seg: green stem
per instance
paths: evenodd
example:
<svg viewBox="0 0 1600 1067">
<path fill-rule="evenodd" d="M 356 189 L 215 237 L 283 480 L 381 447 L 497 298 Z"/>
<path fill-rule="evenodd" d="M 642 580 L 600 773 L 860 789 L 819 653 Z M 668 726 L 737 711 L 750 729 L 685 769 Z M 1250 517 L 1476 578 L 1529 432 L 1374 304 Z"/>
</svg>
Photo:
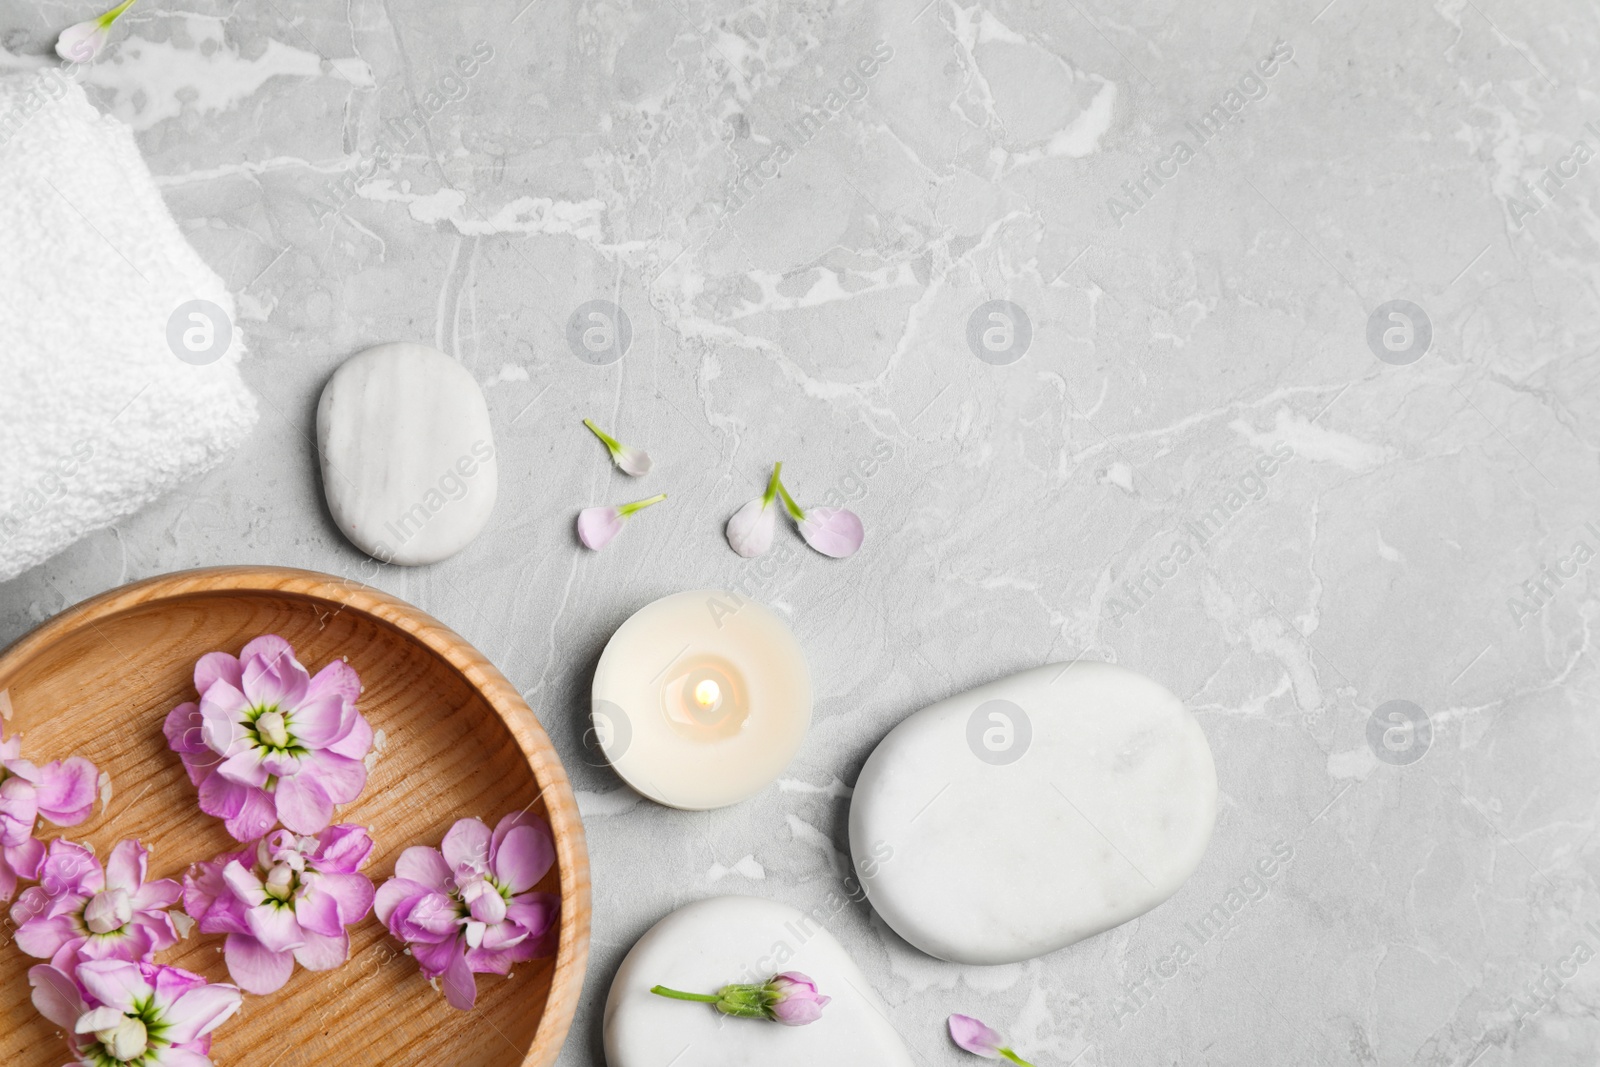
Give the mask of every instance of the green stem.
<svg viewBox="0 0 1600 1067">
<path fill-rule="evenodd" d="M 805 520 L 805 513 L 795 502 L 787 490 L 779 480 L 776 485 L 788 513 L 797 523 Z M 776 471 L 774 477 L 776 481 Z"/>
<path fill-rule="evenodd" d="M 586 417 L 583 422 L 586 427 L 614 453 L 620 450 L 621 446 L 617 440 L 606 433 Z"/>
<path fill-rule="evenodd" d="M 100 16 L 97 23 L 102 27 L 108 27 L 128 8 L 133 4 L 134 0 L 125 0 L 120 5 Z"/>
<path fill-rule="evenodd" d="M 653 994 L 672 999 L 697 1002 L 714 1003 L 719 1000 L 719 996 L 714 994 L 700 994 L 678 991 L 657 984 L 649 991 Z"/>
<path fill-rule="evenodd" d="M 1004 1058 L 1019 1067 L 1032 1067 L 1034 1066 L 1023 1060 L 1014 1052 L 1008 1048 L 999 1048 L 995 1050 Z"/>
<path fill-rule="evenodd" d="M 763 510 L 771 504 L 779 489 L 779 476 L 783 462 L 779 461 L 775 464 L 768 484 L 762 498 L 762 506 Z"/>
<path fill-rule="evenodd" d="M 667 493 L 661 493 L 649 498 L 621 505 L 617 509 L 620 516 L 627 517 L 640 510 L 666 499 Z"/>
</svg>

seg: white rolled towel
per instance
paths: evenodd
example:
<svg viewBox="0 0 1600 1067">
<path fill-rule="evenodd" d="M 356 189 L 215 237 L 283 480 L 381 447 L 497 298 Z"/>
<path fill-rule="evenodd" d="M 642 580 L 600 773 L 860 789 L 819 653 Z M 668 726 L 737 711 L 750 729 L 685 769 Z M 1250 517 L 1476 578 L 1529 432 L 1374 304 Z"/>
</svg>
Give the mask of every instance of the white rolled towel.
<svg viewBox="0 0 1600 1067">
<path fill-rule="evenodd" d="M 65 70 L 0 75 L 0 582 L 137 510 L 177 484 L 217 466 L 248 434 L 256 419 L 256 401 L 238 372 L 244 345 L 230 292 L 184 238 L 157 190 L 128 127 L 95 109 Z"/>
</svg>

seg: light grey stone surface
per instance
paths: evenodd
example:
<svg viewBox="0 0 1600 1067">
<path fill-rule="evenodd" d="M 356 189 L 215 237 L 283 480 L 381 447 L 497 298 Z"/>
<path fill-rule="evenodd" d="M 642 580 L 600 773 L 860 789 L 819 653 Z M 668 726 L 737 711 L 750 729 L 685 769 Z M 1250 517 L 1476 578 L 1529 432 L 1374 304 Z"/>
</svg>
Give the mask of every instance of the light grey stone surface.
<svg viewBox="0 0 1600 1067">
<path fill-rule="evenodd" d="M 913 709 L 1025 667 L 1080 656 L 1115 660 L 1159 680 L 1194 708 L 1216 755 L 1221 805 L 1209 853 L 1175 898 L 1134 922 L 1035 962 L 984 969 L 940 963 L 909 949 L 857 902 L 830 910 L 829 929 L 863 966 L 922 1064 L 965 1063 L 941 1031 L 949 1011 L 982 1016 L 1036 1063 L 1591 1064 L 1600 1038 L 1595 767 L 1600 748 L 1595 651 L 1600 311 L 1595 10 L 1574 2 L 1147 4 L 861 0 L 847 5 L 644 3 L 194 5 L 182 12 L 145 0 L 91 73 L 91 96 L 130 122 L 187 236 L 236 293 L 261 423 L 231 464 L 0 588 L 0 638 L 120 582 L 193 565 L 259 561 L 359 575 L 363 561 L 326 515 L 311 442 L 317 394 L 340 360 L 379 341 L 420 340 L 455 355 L 484 386 L 495 428 L 502 492 L 487 530 L 459 555 L 426 570 L 382 569 L 370 580 L 453 624 L 521 687 L 566 759 L 586 811 L 596 893 L 591 984 L 562 1063 L 596 1064 L 605 985 L 632 940 L 682 902 L 733 891 L 824 910 L 848 891 L 845 822 L 849 786 L 876 740 Z M 792 620 L 816 671 L 817 715 L 809 740 L 779 788 L 730 811 L 684 814 L 643 803 L 584 755 L 585 688 L 604 639 L 635 607 L 677 589 L 742 583 Z M 845 563 L 803 549 L 750 564 L 727 550 L 721 527 L 778 460 L 802 499 L 848 498 L 866 521 L 867 546 Z M 6 3 L 0 24 L 12 52 L 40 54 L 83 5 Z M 600 555 L 575 543 L 578 508 L 670 492 Z M 657 460 L 648 478 L 630 482 L 579 423 L 586 414 Z M 1405 363 L 1406 323 L 1373 312 L 1398 299 L 1422 308 L 1432 329 L 1427 352 Z M 596 300 L 627 311 L 628 348 L 590 316 Z M 1233 105 L 1230 122 L 1201 145 L 1204 118 Z"/>
</svg>

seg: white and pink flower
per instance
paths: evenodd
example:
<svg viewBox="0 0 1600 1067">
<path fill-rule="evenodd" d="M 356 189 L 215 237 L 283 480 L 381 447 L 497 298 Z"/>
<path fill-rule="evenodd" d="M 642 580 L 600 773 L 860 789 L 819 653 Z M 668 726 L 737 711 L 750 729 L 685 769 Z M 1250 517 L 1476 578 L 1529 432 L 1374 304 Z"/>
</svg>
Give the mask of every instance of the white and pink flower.
<svg viewBox="0 0 1600 1067">
<path fill-rule="evenodd" d="M 231 836 L 244 843 L 261 837 L 278 822 L 298 834 L 317 834 L 331 823 L 335 806 L 352 802 L 366 784 L 364 759 L 372 745 L 372 731 L 355 704 L 361 688 L 356 672 L 341 660 L 333 661 L 312 677 L 283 639 L 269 635 L 250 641 L 236 658 L 220 651 L 205 655 L 195 666 L 194 681 L 202 699 L 173 708 L 165 722 L 165 735 L 199 790 L 200 809 L 224 820 Z"/>
<path fill-rule="evenodd" d="M 477 818 L 460 819 L 446 835 L 439 849 L 419 845 L 406 849 L 396 864 L 396 875 L 377 890 L 375 911 L 395 937 L 407 944 L 425 977 L 441 979 L 447 999 L 456 1009 L 471 1009 L 476 999 L 475 973 L 509 974 L 512 964 L 553 954 L 558 933 L 559 896 L 531 890 L 551 868 L 556 857 L 549 827 L 523 811 L 502 817 L 493 832 Z"/>
<path fill-rule="evenodd" d="M 17 945 L 29 955 L 48 960 L 59 969 L 70 973 L 79 961 L 101 960 L 148 961 L 154 953 L 175 945 L 179 936 L 166 909 L 178 901 L 182 889 L 175 880 L 148 880 L 148 850 L 132 839 L 117 843 L 104 867 L 90 849 L 65 839 L 52 840 L 38 872 L 39 884 L 24 891 L 10 910 Z"/>
<path fill-rule="evenodd" d="M 45 855 L 45 845 L 32 836 L 40 816 L 59 826 L 74 826 L 86 820 L 93 810 L 98 772 L 94 764 L 80 756 L 39 766 L 21 757 L 20 737 L 4 738 L 4 723 L 0 721 L 0 902 L 10 901 L 19 880 L 35 880 Z"/>
<path fill-rule="evenodd" d="M 295 963 L 317 972 L 341 966 L 349 957 L 348 927 L 364 918 L 373 906 L 374 890 L 371 880 L 358 872 L 374 847 L 365 829 L 355 825 L 335 825 L 310 838 L 278 830 L 249 849 L 196 865 L 184 881 L 184 907 L 203 933 L 226 933 L 225 956 L 232 979 L 247 992 L 263 995 L 279 990 L 291 976 Z"/>
<path fill-rule="evenodd" d="M 210 1067 L 210 1033 L 240 1009 L 242 997 L 233 986 L 207 983 L 202 976 L 174 967 L 106 960 L 81 963 L 74 973 L 49 965 L 34 966 L 28 972 L 33 1004 L 40 1014 L 63 1029 L 76 1063 L 88 1067 Z"/>
</svg>

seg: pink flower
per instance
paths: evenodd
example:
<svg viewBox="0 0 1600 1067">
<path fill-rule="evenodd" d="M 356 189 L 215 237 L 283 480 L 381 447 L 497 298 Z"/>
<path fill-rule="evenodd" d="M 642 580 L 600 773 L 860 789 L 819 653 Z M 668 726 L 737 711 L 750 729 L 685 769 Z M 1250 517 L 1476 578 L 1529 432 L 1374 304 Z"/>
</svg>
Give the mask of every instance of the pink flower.
<svg viewBox="0 0 1600 1067">
<path fill-rule="evenodd" d="M 123 840 L 114 847 L 104 868 L 91 849 L 59 837 L 51 843 L 37 874 L 40 884 L 25 890 L 11 909 L 17 945 L 29 955 L 50 960 L 54 967 L 70 973 L 79 961 L 102 960 L 143 961 L 178 942 L 178 935 L 166 909 L 178 902 L 181 888 L 174 880 L 148 880 L 148 850 L 135 840 Z"/>
<path fill-rule="evenodd" d="M 662 493 L 646 499 L 613 507 L 591 507 L 580 512 L 577 522 L 578 535 L 582 543 L 592 550 L 602 549 L 621 531 L 624 521 L 638 511 L 666 499 L 666 494 Z"/>
<path fill-rule="evenodd" d="M 953 1042 L 964 1050 L 986 1058 L 1003 1058 L 1020 1067 L 1031 1067 L 1009 1048 L 1003 1047 L 1001 1035 L 977 1019 L 959 1014 L 952 1014 L 948 1020 L 949 1031 Z"/>
<path fill-rule="evenodd" d="M 335 825 L 312 837 L 299 837 L 282 829 L 257 842 L 255 847 L 199 864 L 184 879 L 184 907 L 203 933 L 226 933 L 225 956 L 232 979 L 247 992 L 263 995 L 279 990 L 291 976 L 295 962 L 315 972 L 342 966 L 350 954 L 347 927 L 363 919 L 372 907 L 374 891 L 370 878 L 358 873 L 374 847 L 365 829 L 355 825 Z"/>
<path fill-rule="evenodd" d="M 170 747 L 178 753 L 199 793 L 199 805 L 205 813 L 224 819 L 229 833 L 241 842 L 262 837 L 277 821 L 298 834 L 316 834 L 330 823 L 336 805 L 353 802 L 367 782 L 363 759 L 371 746 L 372 730 L 355 706 L 361 687 L 356 672 L 340 659 L 328 664 L 313 679 L 284 640 L 269 634 L 247 643 L 238 658 L 219 652 L 208 653 L 195 666 L 194 681 L 202 700 L 173 708 L 163 727 Z"/>
<path fill-rule="evenodd" d="M 728 984 L 714 994 L 704 994 L 682 991 L 659 985 L 653 986 L 649 992 L 666 998 L 711 1004 L 718 1011 L 735 1017 L 767 1020 L 790 1026 L 806 1025 L 818 1021 L 831 998 L 819 994 L 816 984 L 807 976 L 798 972 L 783 972 L 760 984 Z"/>
<path fill-rule="evenodd" d="M 74 974 L 53 966 L 38 965 L 28 970 L 34 1008 L 64 1031 L 76 1062 L 87 1067 L 113 1067 L 118 1063 L 136 1067 L 209 1067 L 210 1033 L 240 1009 L 242 997 L 233 986 L 207 983 L 202 976 L 173 967 L 108 960 L 81 963 Z"/>
<path fill-rule="evenodd" d="M 819 994 L 816 984 L 805 975 L 798 972 L 785 972 L 770 979 L 768 985 L 775 995 L 769 1010 L 774 1021 L 787 1025 L 804 1025 L 818 1020 L 824 1007 L 829 1003 L 831 998 Z"/>
<path fill-rule="evenodd" d="M 554 864 L 555 854 L 549 828 L 523 811 L 503 817 L 492 832 L 477 818 L 459 819 L 445 836 L 440 849 L 417 845 L 405 850 L 396 864 L 396 875 L 377 890 L 375 911 L 395 937 L 408 945 L 425 977 L 442 978 L 446 997 L 456 1009 L 470 1009 L 475 1001 L 474 973 L 509 974 L 512 964 L 552 954 L 558 929 L 559 897 L 530 891 Z"/>
<path fill-rule="evenodd" d="M 765 494 L 746 503 L 728 521 L 725 532 L 729 545 L 740 555 L 746 558 L 758 557 L 770 549 L 775 532 L 776 514 L 771 506 L 777 494 L 782 463 L 775 463 Z"/>
<path fill-rule="evenodd" d="M 53 762 L 41 768 L 21 757 L 20 737 L 4 738 L 4 723 L 0 721 L 0 904 L 11 899 L 19 880 L 34 880 L 45 854 L 45 846 L 31 836 L 40 815 L 60 826 L 74 826 L 84 821 L 92 812 L 98 774 L 95 764 L 79 757 Z"/>
</svg>

